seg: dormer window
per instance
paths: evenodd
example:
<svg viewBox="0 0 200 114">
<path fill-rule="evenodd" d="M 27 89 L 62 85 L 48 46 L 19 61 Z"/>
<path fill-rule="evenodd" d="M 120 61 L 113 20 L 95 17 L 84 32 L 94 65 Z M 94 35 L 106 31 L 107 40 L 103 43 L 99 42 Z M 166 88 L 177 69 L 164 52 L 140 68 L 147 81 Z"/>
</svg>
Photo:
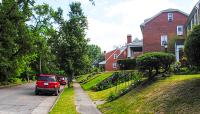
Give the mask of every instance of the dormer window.
<svg viewBox="0 0 200 114">
<path fill-rule="evenodd" d="M 168 13 L 168 22 L 172 22 L 173 20 L 173 13 Z"/>
</svg>

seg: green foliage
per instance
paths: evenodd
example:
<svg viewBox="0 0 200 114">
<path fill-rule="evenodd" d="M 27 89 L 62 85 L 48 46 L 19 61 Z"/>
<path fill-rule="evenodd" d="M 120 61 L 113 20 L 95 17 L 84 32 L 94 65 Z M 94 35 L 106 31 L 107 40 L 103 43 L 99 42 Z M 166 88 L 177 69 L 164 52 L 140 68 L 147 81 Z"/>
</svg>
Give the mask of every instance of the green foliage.
<svg viewBox="0 0 200 114">
<path fill-rule="evenodd" d="M 119 66 L 119 69 L 122 70 L 133 70 L 136 66 L 136 59 L 125 59 L 123 60 L 118 60 L 117 62 Z"/>
<path fill-rule="evenodd" d="M 3 0 L 2 6 L 1 4 L 0 7 L 0 81 L 8 81 L 9 78 L 16 77 L 20 76 L 20 75 L 31 61 L 33 61 L 35 57 L 34 53 L 32 49 L 34 48 L 34 40 L 33 38 L 34 36 L 29 28 L 26 24 L 26 22 L 30 17 L 32 13 L 30 9 L 30 4 L 31 6 L 33 1 L 26 0 L 15 2 L 13 1 L 15 0 Z"/>
<path fill-rule="evenodd" d="M 91 62 L 99 56 L 100 50 L 99 46 L 95 46 L 95 50 L 89 50 L 88 42 L 89 40 L 85 38 L 87 26 L 87 19 L 82 10 L 80 2 L 73 2 L 70 6 L 69 19 L 65 20 L 63 17 L 63 10 L 59 7 L 56 11 L 47 4 L 37 5 L 34 4 L 34 0 L 18 0 L 17 2 L 14 0 L 3 0 L 0 6 L 0 81 L 6 82 L 14 78 L 18 78 L 23 80 L 34 79 L 33 75 L 37 73 L 50 73 L 62 75 L 68 75 L 71 82 L 73 75 L 83 74 L 89 72 L 91 69 Z M 92 51 L 98 51 L 94 57 Z"/>
<path fill-rule="evenodd" d="M 96 66 L 98 66 L 98 64 L 101 60 L 101 48 L 99 46 L 95 45 L 91 44 L 93 45 L 88 45 L 88 55 L 91 60 L 92 64 Z"/>
<path fill-rule="evenodd" d="M 161 73 L 160 70 L 164 69 L 164 73 L 165 72 L 169 71 L 170 66 L 174 61 L 175 63 L 175 56 L 172 54 L 160 52 L 153 52 L 151 53 L 146 53 L 140 56 L 136 59 L 137 65 L 139 69 L 139 70 L 144 71 L 148 70 L 148 75 L 149 79 L 153 79 L 157 74 Z M 153 72 L 155 69 L 156 73 L 154 75 Z"/>
<path fill-rule="evenodd" d="M 200 58 L 199 60 L 200 56 L 200 25 L 199 25 L 195 27 L 194 27 L 192 31 L 189 35 L 187 39 L 186 39 L 184 51 L 185 51 L 187 58 L 189 62 L 189 64 L 193 65 L 194 66 L 200 67 Z"/>
<path fill-rule="evenodd" d="M 54 49 L 56 53 L 58 63 L 60 68 L 65 71 L 65 72 L 68 76 L 68 80 L 70 83 L 75 74 L 77 75 L 84 72 L 88 70 L 88 67 L 90 64 L 89 56 L 87 54 L 87 45 L 88 41 L 89 40 L 85 39 L 85 31 L 87 28 L 87 20 L 83 13 L 82 9 L 81 8 L 81 4 L 78 2 L 74 2 L 71 4 L 70 5 L 69 20 L 60 21 L 60 26 L 61 26 L 58 34 L 58 38 L 56 39 L 55 40 L 54 45 Z M 60 19 L 58 20 L 62 20 L 64 19 Z"/>
</svg>

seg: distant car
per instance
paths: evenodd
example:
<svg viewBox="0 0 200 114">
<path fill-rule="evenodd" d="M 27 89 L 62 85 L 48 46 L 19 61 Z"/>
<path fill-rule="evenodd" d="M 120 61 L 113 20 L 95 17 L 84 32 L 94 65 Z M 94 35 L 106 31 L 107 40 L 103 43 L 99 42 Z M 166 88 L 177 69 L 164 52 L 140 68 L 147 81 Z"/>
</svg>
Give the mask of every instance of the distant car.
<svg viewBox="0 0 200 114">
<path fill-rule="evenodd" d="M 67 84 L 66 79 L 64 76 L 57 76 L 57 80 L 59 81 L 61 85 L 66 85 Z"/>
<path fill-rule="evenodd" d="M 60 90 L 60 82 L 57 81 L 56 76 L 57 75 L 43 74 L 37 74 L 36 77 L 37 80 L 35 89 L 35 93 L 37 96 L 40 92 L 49 93 L 53 93 L 57 96 L 59 94 Z"/>
</svg>

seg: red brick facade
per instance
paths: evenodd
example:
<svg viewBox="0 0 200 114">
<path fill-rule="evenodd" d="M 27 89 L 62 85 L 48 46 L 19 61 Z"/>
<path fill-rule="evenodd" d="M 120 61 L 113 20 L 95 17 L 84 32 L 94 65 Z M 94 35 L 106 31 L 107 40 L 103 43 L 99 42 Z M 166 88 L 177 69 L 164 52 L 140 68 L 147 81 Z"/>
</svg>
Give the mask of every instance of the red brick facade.
<svg viewBox="0 0 200 114">
<path fill-rule="evenodd" d="M 120 50 L 118 49 L 114 49 L 116 50 L 111 51 L 107 53 L 106 52 L 105 59 L 106 60 L 105 69 L 107 71 L 113 71 L 117 70 L 117 66 L 115 67 L 113 67 L 113 63 L 117 63 L 117 58 L 114 58 L 114 55 L 117 54 L 117 57 L 120 53 Z"/>
<path fill-rule="evenodd" d="M 177 11 L 172 11 L 174 12 L 162 12 L 148 21 L 143 25 L 141 25 L 142 32 L 143 36 L 143 50 L 144 54 L 146 52 L 163 51 L 164 50 L 164 46 L 161 46 L 161 35 L 167 35 L 168 42 L 169 41 L 176 36 L 177 36 L 177 26 L 179 25 L 183 25 L 184 30 L 185 29 L 185 25 L 187 20 L 187 15 L 181 12 Z M 171 22 L 168 21 L 168 13 L 173 13 L 173 21 Z M 185 34 L 185 30 L 182 31 L 184 31 L 183 35 Z"/>
</svg>

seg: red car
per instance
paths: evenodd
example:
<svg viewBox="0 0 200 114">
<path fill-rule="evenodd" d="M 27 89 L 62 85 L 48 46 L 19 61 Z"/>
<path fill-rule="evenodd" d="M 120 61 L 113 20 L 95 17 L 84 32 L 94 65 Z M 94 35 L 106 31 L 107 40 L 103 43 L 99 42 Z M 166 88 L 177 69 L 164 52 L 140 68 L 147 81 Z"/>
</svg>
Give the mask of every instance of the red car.
<svg viewBox="0 0 200 114">
<path fill-rule="evenodd" d="M 38 74 L 36 75 L 37 79 L 35 90 L 35 94 L 37 95 L 41 92 L 44 92 L 53 93 L 57 96 L 59 94 L 60 90 L 60 83 L 57 81 L 56 76 L 57 75 L 43 74 Z"/>
<path fill-rule="evenodd" d="M 66 79 L 64 76 L 57 76 L 57 80 L 59 81 L 61 85 L 66 85 L 67 84 Z"/>
</svg>

